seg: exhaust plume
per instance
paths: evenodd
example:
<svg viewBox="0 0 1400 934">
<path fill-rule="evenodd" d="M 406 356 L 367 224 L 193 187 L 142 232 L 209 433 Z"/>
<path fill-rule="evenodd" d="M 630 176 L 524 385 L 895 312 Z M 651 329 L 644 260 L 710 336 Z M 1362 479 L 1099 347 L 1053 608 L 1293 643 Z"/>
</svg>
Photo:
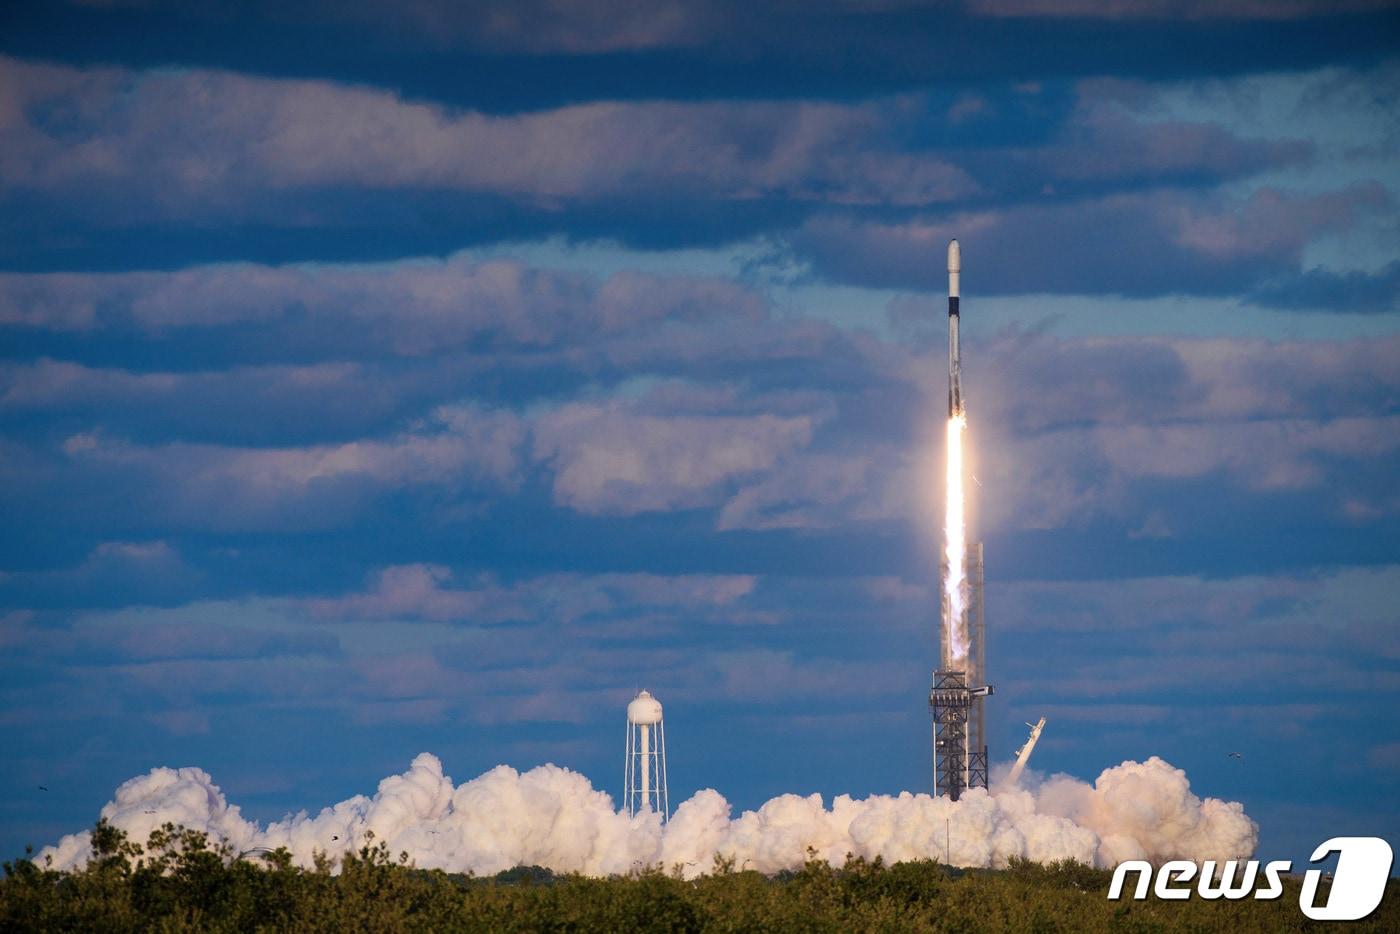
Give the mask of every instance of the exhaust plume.
<svg viewBox="0 0 1400 934">
<path fill-rule="evenodd" d="M 122 784 L 100 814 L 139 844 L 166 821 L 202 831 L 242 852 L 261 847 L 287 847 L 297 865 L 310 866 L 317 851 L 335 858 L 373 841 L 386 843 L 391 854 L 406 852 L 418 867 L 488 875 L 525 864 L 593 876 L 620 875 L 656 865 L 691 878 L 711 871 L 716 854 L 734 861 L 735 868 L 771 873 L 801 867 L 812 848 L 820 859 L 839 867 L 848 854 L 891 862 L 933 858 L 959 866 L 1003 867 L 1013 855 L 1041 862 L 1068 858 L 1107 868 L 1125 859 L 1241 859 L 1253 854 L 1258 828 L 1238 803 L 1194 796 L 1184 772 L 1155 757 L 1106 769 L 1092 785 L 1060 774 L 1030 788 L 968 789 L 957 802 L 922 794 L 878 795 L 859 800 L 841 794 L 827 808 L 820 795 L 782 795 L 734 819 L 731 806 L 716 790 L 702 790 L 679 806 L 663 831 L 659 814 L 644 811 L 630 818 L 581 774 L 549 764 L 522 773 L 503 765 L 455 788 L 436 756 L 424 752 L 402 773 L 382 780 L 374 797 L 356 796 L 311 815 L 304 811 L 263 827 L 244 819 L 206 772 L 197 768 L 157 768 Z M 38 854 L 37 864 L 65 870 L 83 867 L 91 857 L 91 833 L 70 834 Z"/>
<path fill-rule="evenodd" d="M 967 611 L 968 600 L 967 555 L 964 504 L 963 434 L 966 424 L 966 415 L 960 412 L 947 419 L 947 453 L 945 503 L 945 565 L 943 602 L 945 632 L 943 669 L 966 671 L 969 646 Z"/>
</svg>

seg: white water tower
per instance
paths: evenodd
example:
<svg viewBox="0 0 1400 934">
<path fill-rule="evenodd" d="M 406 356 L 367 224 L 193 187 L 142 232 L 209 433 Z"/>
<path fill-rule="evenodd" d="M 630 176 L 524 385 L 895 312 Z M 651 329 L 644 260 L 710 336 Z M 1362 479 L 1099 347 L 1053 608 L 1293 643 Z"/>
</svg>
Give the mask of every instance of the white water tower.
<svg viewBox="0 0 1400 934">
<path fill-rule="evenodd" d="M 663 824 L 668 820 L 668 807 L 664 729 L 661 703 L 648 692 L 643 689 L 629 704 L 627 710 L 627 725 L 624 808 L 630 817 L 645 810 L 660 813 Z"/>
</svg>

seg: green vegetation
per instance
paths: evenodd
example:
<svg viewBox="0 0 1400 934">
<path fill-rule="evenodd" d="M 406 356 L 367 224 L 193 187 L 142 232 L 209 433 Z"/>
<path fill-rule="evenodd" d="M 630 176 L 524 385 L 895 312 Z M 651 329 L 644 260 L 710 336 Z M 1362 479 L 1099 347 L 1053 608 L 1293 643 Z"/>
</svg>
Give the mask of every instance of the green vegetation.
<svg viewBox="0 0 1400 934">
<path fill-rule="evenodd" d="M 1298 880 L 1276 901 L 1107 902 L 1110 874 L 1070 862 L 1045 866 L 1021 861 L 1002 871 L 959 871 L 928 862 L 885 865 L 853 859 L 837 870 L 815 860 L 799 871 L 768 878 L 717 859 L 714 874 L 691 882 L 657 870 L 623 878 L 593 879 L 529 867 L 485 879 L 414 868 L 403 853 L 394 858 L 381 843 L 341 859 L 338 875 L 327 858 L 310 869 L 294 868 L 286 851 L 242 855 L 210 843 L 203 834 L 167 825 L 141 847 L 112 826 L 100 822 L 94 834 L 94 859 L 84 871 L 60 874 L 26 860 L 5 864 L 0 889 L 0 930 L 169 931 L 605 931 L 871 931 L 1008 932 L 1183 931 L 1279 932 L 1318 927 L 1298 911 Z M 1393 879 L 1379 911 L 1350 931 L 1400 931 L 1400 886 Z"/>
</svg>

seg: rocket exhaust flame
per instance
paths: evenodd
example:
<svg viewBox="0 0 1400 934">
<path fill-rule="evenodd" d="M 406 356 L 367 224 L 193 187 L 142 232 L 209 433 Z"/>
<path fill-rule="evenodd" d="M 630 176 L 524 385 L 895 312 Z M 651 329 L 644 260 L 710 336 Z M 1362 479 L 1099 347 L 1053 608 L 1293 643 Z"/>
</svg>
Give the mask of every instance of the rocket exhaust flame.
<svg viewBox="0 0 1400 934">
<path fill-rule="evenodd" d="M 966 415 L 960 412 L 947 420 L 947 456 L 945 502 L 945 561 L 946 569 L 942 601 L 944 610 L 943 669 L 948 670 L 966 670 L 969 645 L 967 626 L 968 589 L 966 532 L 964 511 L 963 466 L 963 434 L 966 424 Z"/>
</svg>

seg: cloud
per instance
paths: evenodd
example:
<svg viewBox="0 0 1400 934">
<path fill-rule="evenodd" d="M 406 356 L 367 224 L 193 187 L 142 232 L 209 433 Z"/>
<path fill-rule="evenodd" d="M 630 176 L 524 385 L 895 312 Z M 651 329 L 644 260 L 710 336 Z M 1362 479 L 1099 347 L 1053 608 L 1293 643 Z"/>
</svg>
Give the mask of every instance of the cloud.
<svg viewBox="0 0 1400 934">
<path fill-rule="evenodd" d="M 333 635 L 323 632 L 259 632 L 205 624 L 193 620 L 187 623 L 112 626 L 97 624 L 81 626 L 76 632 L 81 650 L 113 660 L 144 662 L 171 659 L 191 660 L 208 659 L 226 660 L 310 656 L 328 656 L 338 654 L 339 646 Z"/>
<path fill-rule="evenodd" d="M 1321 16 L 1389 10 L 1394 6 L 1392 0 L 1106 0 L 971 0 L 969 6 L 976 14 L 999 17 L 1065 17 L 1101 19 L 1205 20 L 1214 19 L 1239 20 L 1282 20 L 1316 18 Z"/>
<path fill-rule="evenodd" d="M 727 280 L 680 276 L 659 277 L 625 270 L 603 279 L 588 274 L 533 268 L 514 261 L 475 261 L 463 253 L 444 261 L 426 260 L 377 264 L 276 266 L 237 263 L 199 266 L 169 273 L 0 274 L 0 321 L 16 326 L 61 331 L 111 330 L 134 331 L 151 338 L 167 337 L 186 329 L 240 325 L 280 329 L 282 339 L 326 353 L 364 354 L 380 348 L 400 356 L 420 356 L 473 347 L 528 349 L 626 335 L 631 329 L 726 318 L 754 323 L 766 315 L 765 302 L 752 291 Z"/>
<path fill-rule="evenodd" d="M 927 519 L 931 507 L 919 480 L 932 462 L 926 451 L 916 452 L 886 439 L 863 441 L 843 434 L 820 451 L 806 451 L 796 455 L 778 468 L 744 485 L 722 505 L 718 518 L 719 530 L 837 529 L 857 523 L 906 523 L 917 526 Z M 848 414 L 840 424 L 847 431 L 858 416 Z"/>
<path fill-rule="evenodd" d="M 1301 131 L 1291 135 L 1248 135 L 1238 126 L 1260 109 L 1257 98 L 1246 105 L 1248 81 L 1160 83 L 1101 77 L 1079 81 L 1064 92 L 1063 113 L 1043 102 L 1041 91 L 1012 96 L 995 105 L 986 103 L 977 112 L 1005 121 L 1010 113 L 1025 110 L 1021 117 L 1043 126 L 1043 134 L 1015 141 L 997 138 L 988 146 L 974 135 L 961 142 L 973 150 L 961 158 L 981 187 L 1001 203 L 1059 201 L 1120 190 L 1173 189 L 1184 192 L 1306 164 L 1315 159 L 1318 144 Z M 1198 107 L 1188 116 L 1173 112 L 1170 102 L 1182 95 L 1201 99 L 1213 91 L 1226 96 L 1235 109 L 1217 102 L 1216 107 Z M 1036 113 L 1037 106 L 1055 113 Z"/>
<path fill-rule="evenodd" d="M 1174 425 L 1184 421 L 1223 422 L 1385 415 L 1389 398 L 1400 389 L 1400 339 L 1393 337 L 1329 341 L 1289 341 L 1240 338 L 1106 337 L 1068 338 L 1011 329 L 976 347 L 980 368 L 975 389 L 982 421 L 1026 434 L 1090 424 L 1125 426 Z"/>
<path fill-rule="evenodd" d="M 258 448 L 179 443 L 145 447 L 95 433 L 79 433 L 68 438 L 61 447 L 68 469 L 105 475 L 113 483 L 108 495 L 142 497 L 145 505 L 173 524 L 223 528 L 282 528 L 308 521 L 314 525 L 342 522 L 376 493 L 393 489 L 436 487 L 460 491 L 513 489 L 520 482 L 518 450 L 525 436 L 519 419 L 510 413 L 461 406 L 439 408 L 412 429 L 389 438 L 300 447 Z"/>
<path fill-rule="evenodd" d="M 1149 530 L 1155 538 L 1196 537 L 1223 517 L 1182 507 L 1212 486 L 1225 507 L 1253 517 L 1273 497 L 1293 495 L 1315 521 L 1344 524 L 1395 515 L 1399 504 L 1370 465 L 1392 463 L 1396 455 L 1395 426 L 1390 416 L 1329 421 L 1313 419 L 1060 429 L 1030 438 L 1012 438 L 994 427 L 979 434 L 976 472 L 982 485 L 978 508 L 983 530 L 994 531 L 1091 527 L 1097 523 L 1126 523 L 1129 530 Z"/>
<path fill-rule="evenodd" d="M 808 699 L 838 696 L 851 700 L 873 697 L 888 697 L 896 693 L 900 682 L 896 674 L 904 666 L 888 660 L 869 660 L 845 658 L 799 657 L 795 652 L 754 649 L 733 651 L 715 655 L 705 667 L 717 675 L 710 686 L 701 690 L 704 696 L 733 701 L 779 703 Z"/>
<path fill-rule="evenodd" d="M 555 507 L 595 518 L 710 509 L 717 530 L 837 529 L 864 522 L 936 528 L 936 505 L 921 479 L 938 459 L 930 418 L 942 399 L 940 341 L 920 332 L 889 341 L 770 311 L 754 292 L 701 279 L 648 279 L 619 274 L 604 280 L 577 279 L 583 309 L 558 312 L 571 323 L 546 347 L 403 362 L 236 366 L 224 371 L 143 373 L 46 359 L 0 368 L 0 412 L 79 419 L 60 446 L 44 438 L 16 444 L 6 462 L 14 498 L 25 489 L 72 489 L 71 508 L 108 519 L 131 510 L 199 528 L 315 528 L 342 523 L 398 491 L 438 505 L 469 514 L 483 495 L 538 497 L 537 476 Z M 1198 479 L 1227 476 L 1238 493 L 1324 492 L 1310 507 L 1346 521 L 1392 515 L 1399 505 L 1372 467 L 1395 458 L 1388 402 L 1400 389 L 1395 339 L 1275 342 L 1233 338 L 1069 338 L 1013 329 L 967 348 L 980 365 L 968 378 L 974 404 L 973 471 L 988 491 L 977 518 L 988 529 L 1055 528 L 1107 519 L 1162 538 L 1189 532 L 1171 498 Z M 383 326 L 431 314 L 412 304 L 411 278 L 403 279 L 404 305 L 385 300 Z M 927 318 L 925 302 L 901 299 L 890 308 L 895 317 Z M 479 386 L 505 403 L 491 406 L 457 401 Z M 347 329 L 328 302 L 325 330 Z M 651 304 L 647 286 L 675 291 Z M 689 376 L 656 381 L 659 372 Z"/>
<path fill-rule="evenodd" d="M 0 595 L 12 605 L 27 606 L 111 605 L 124 601 L 163 602 L 190 597 L 208 582 L 206 576 L 188 563 L 178 549 L 164 539 L 141 541 L 100 541 L 76 566 L 19 570 L 0 573 Z"/>
<path fill-rule="evenodd" d="M 1314 195 L 1300 195 L 1269 188 L 1257 189 L 1242 199 L 1162 193 L 1120 194 L 1073 204 L 1030 205 L 966 213 L 947 218 L 893 222 L 859 221 L 830 214 L 809 219 L 791 240 L 798 255 L 809 259 L 818 273 L 835 281 L 886 287 L 937 288 L 947 273 L 927 260 L 955 236 L 963 245 L 965 256 L 985 257 L 978 266 L 966 265 L 965 286 L 985 294 L 1057 293 L 1147 295 L 1186 294 L 1228 294 L 1299 268 L 1304 247 L 1320 234 L 1349 228 L 1358 219 L 1387 208 L 1393 199 L 1378 183 L 1365 183 Z"/>
<path fill-rule="evenodd" d="M 464 6 L 442 0 L 413 0 L 409 3 L 388 4 L 371 0 L 358 0 L 354 3 L 313 4 L 318 14 L 397 33 L 410 33 L 434 47 L 465 47 L 500 52 L 583 55 L 687 46 L 709 34 L 707 19 L 718 4 L 619 0 L 581 5 L 555 0 L 489 0 Z"/>
<path fill-rule="evenodd" d="M 411 419 L 420 405 L 436 396 L 448 396 L 456 381 L 454 372 L 430 365 L 417 372 L 360 362 L 325 362 L 309 364 L 233 365 L 196 371 L 177 369 L 144 372 L 114 365 L 96 366 L 43 356 L 35 360 L 0 363 L 0 414 L 16 424 L 62 419 L 102 425 L 109 434 L 147 443 L 179 440 L 220 444 L 272 446 L 352 438 L 389 430 Z"/>
<path fill-rule="evenodd" d="M 561 625 L 646 613 L 654 622 L 657 609 L 682 610 L 695 614 L 715 609 L 727 615 L 733 611 L 732 605 L 753 591 L 757 579 L 750 575 L 689 575 L 667 576 L 645 574 L 549 575 L 504 585 L 488 575 L 465 581 L 466 586 L 452 586 L 454 573 L 443 565 L 396 565 L 379 571 L 365 593 L 309 600 L 307 604 L 313 616 L 324 619 L 416 619 L 479 624 L 550 621 Z"/>
<path fill-rule="evenodd" d="M 95 187 L 143 216 L 167 219 L 216 216 L 234 223 L 277 210 L 278 193 L 340 186 L 389 190 L 410 188 L 490 193 L 552 209 L 571 201 L 654 195 L 659 192 L 734 201 L 773 197 L 814 202 L 924 204 L 948 201 L 972 190 L 966 173 L 933 155 L 882 150 L 882 120 L 867 107 L 817 103 L 586 103 L 543 112 L 497 116 L 405 100 L 393 93 L 320 81 L 275 80 L 211 71 L 87 70 L 0 60 L 0 78 L 9 90 L 0 107 L 8 153 L 0 164 L 0 181 L 13 191 L 62 192 Z"/>
<path fill-rule="evenodd" d="M 925 259 L 934 242 L 956 232 L 989 261 L 976 272 L 995 291 L 1141 295 L 1255 293 L 1267 303 L 1300 272 L 1304 250 L 1325 236 L 1351 232 L 1391 205 L 1389 192 L 1359 169 L 1326 181 L 1331 191 L 1282 189 L 1278 171 L 1303 167 L 1322 145 L 1315 140 L 1242 135 L 1227 119 L 1173 112 L 1166 102 L 1201 88 L 1095 78 L 1051 94 L 996 90 L 984 113 L 956 122 L 942 91 L 887 95 L 853 104 L 806 101 L 594 102 L 509 115 L 462 110 L 361 86 L 206 71 L 79 69 L 5 59 L 0 68 L 11 81 L 2 129 L 9 144 L 0 175 L 19 224 L 0 247 L 10 266 L 72 269 L 86 263 L 164 265 L 200 258 L 381 257 L 560 232 L 575 240 L 609 236 L 646 247 L 768 236 L 830 280 L 882 286 L 933 287 L 935 274 Z M 69 273 L 0 283 L 0 322 L 85 329 L 108 317 L 135 319 L 143 329 L 295 319 L 304 299 L 311 318 L 288 349 L 388 347 L 404 355 L 496 338 L 533 347 L 581 323 L 563 314 L 588 304 L 572 292 L 590 285 L 559 275 L 523 279 L 511 265 L 406 269 L 400 282 L 381 273 L 233 264 L 155 278 L 132 272 L 98 280 Z M 422 315 L 389 330 L 370 309 L 397 295 L 411 279 Z M 1340 302 L 1376 304 L 1376 285 L 1320 291 Z M 329 333 L 315 326 L 327 304 L 362 327 Z M 1270 187 L 1219 186 L 1275 173 Z"/>
<path fill-rule="evenodd" d="M 1384 54 L 1386 0 L 1282 0 L 1211 4 L 1197 0 L 1091 3 L 1080 0 L 991 0 L 979 4 L 894 0 L 853 5 L 845 0 L 758 5 L 722 0 L 642 3 L 630 0 L 577 4 L 543 0 L 483 0 L 465 5 L 444 0 L 315 2 L 286 7 L 245 6 L 235 15 L 200 3 L 144 2 L 120 4 L 69 4 L 18 11 L 11 19 L 7 47 L 38 56 L 150 65 L 205 62 L 267 74 L 336 76 L 348 82 L 389 84 L 425 96 L 498 108 L 537 108 L 580 99 L 782 96 L 855 96 L 950 83 L 1024 81 L 1027 75 L 1196 74 L 1206 71 L 1284 71 L 1322 62 L 1350 62 Z M 74 31 L 90 37 L 80 50 L 62 40 Z"/>
<path fill-rule="evenodd" d="M 977 519 L 985 530 L 1049 528 L 1114 519 L 1167 536 L 1192 533 L 1204 517 L 1180 505 L 1201 495 L 1194 480 L 1229 481 L 1230 498 L 1218 508 L 1247 509 L 1254 493 L 1266 497 L 1306 491 L 1312 508 L 1336 521 L 1357 507 L 1375 516 L 1393 514 L 1396 502 L 1373 468 L 1396 459 L 1390 401 L 1400 389 L 1396 340 L 1312 341 L 1164 338 L 1065 338 L 1011 330 L 967 351 L 981 365 L 970 379 L 972 472 L 979 478 Z M 911 370 L 937 371 L 937 349 L 909 363 Z"/>
<path fill-rule="evenodd" d="M 540 417 L 534 425 L 534 457 L 548 462 L 555 473 L 553 490 L 555 503 L 592 514 L 630 515 L 649 511 L 699 507 L 715 503 L 738 480 L 771 470 L 787 455 L 809 444 L 816 424 L 811 417 L 743 416 L 663 416 L 640 414 L 623 405 L 577 404 L 567 405 Z"/>
<path fill-rule="evenodd" d="M 1009 581 L 999 587 L 999 626 L 1010 632 L 1081 633 L 1102 637 L 1122 632 L 1128 639 L 1162 641 L 1186 632 L 1188 640 L 1234 649 L 1278 647 L 1304 636 L 1303 629 L 1334 631 L 1350 622 L 1363 622 L 1367 628 L 1382 626 L 1382 618 L 1347 603 L 1357 598 L 1370 599 L 1395 582 L 1398 570 L 1388 567 L 1379 569 L 1248 576 L 1224 579 L 1193 577 L 1136 578 L 1131 580 Z M 1258 640 L 1259 627 L 1267 627 L 1272 635 L 1272 647 Z"/>
<path fill-rule="evenodd" d="M 380 571 L 373 591 L 346 597 L 315 599 L 310 605 L 314 615 L 327 618 L 341 617 L 379 619 L 402 617 L 438 620 L 465 619 L 480 623 L 483 610 L 490 612 L 488 619 L 510 619 L 510 608 L 501 605 L 504 595 L 499 589 L 495 593 L 485 590 L 448 590 L 439 586 L 451 576 L 448 568 L 434 565 L 402 565 Z"/>
<path fill-rule="evenodd" d="M 1228 732 L 1294 739 L 1316 721 L 1365 720 L 1372 696 L 1394 694 L 1400 685 L 1381 665 L 1357 664 L 1358 657 L 1394 657 L 1393 615 L 1385 606 L 1398 577 L 1395 565 L 1371 569 L 1335 569 L 1226 578 L 1186 577 L 1107 580 L 1008 582 L 998 586 L 997 627 L 1015 643 L 1031 633 L 1038 649 L 1001 655 L 996 677 L 999 687 L 1008 684 L 1017 699 L 1036 699 L 1024 712 L 1077 722 L 1135 724 L 1158 719 L 1163 708 L 1179 721 L 1186 710 L 1208 710 L 1229 724 L 1176 725 L 1174 732 L 1219 738 Z M 1048 651 L 1064 661 L 1054 677 L 1045 677 L 1042 656 Z"/>
<path fill-rule="evenodd" d="M 240 12 L 268 27 L 296 28 L 310 26 L 354 31 L 362 42 L 372 36 L 388 38 L 392 46 L 410 42 L 420 50 L 466 52 L 588 55 L 684 46 L 708 35 L 714 16 L 728 5 L 720 0 L 698 0 L 694 3 L 603 0 L 583 6 L 557 0 L 477 0 L 467 6 L 445 0 L 408 0 L 394 4 L 378 0 L 352 0 L 348 2 L 306 2 L 290 8 L 251 8 Z M 63 6 L 171 16 L 187 26 L 227 26 L 228 18 L 212 7 L 160 0 L 64 0 Z"/>
<path fill-rule="evenodd" d="M 1316 267 L 1293 275 L 1285 275 L 1260 285 L 1249 293 L 1248 300 L 1264 307 L 1305 310 L 1334 310 L 1353 313 L 1384 314 L 1400 310 L 1400 262 L 1392 262 L 1380 270 L 1372 272 L 1357 270 L 1338 272 Z"/>
<path fill-rule="evenodd" d="M 855 104 L 810 101 L 598 102 L 506 115 L 460 110 L 366 87 L 205 71 L 84 70 L 5 59 L 0 67 L 11 86 L 3 125 L 11 150 L 0 171 L 11 198 L 63 205 L 44 217 L 87 233 L 60 241 L 41 216 L 23 221 L 43 228 L 7 246 L 17 260 L 35 249 L 113 249 L 104 239 L 114 223 L 147 236 L 164 224 L 201 234 L 214 221 L 230 231 L 272 226 L 299 234 L 274 251 L 283 256 L 311 236 L 334 251 L 350 248 L 367 226 L 404 231 L 400 241 L 423 250 L 554 230 L 578 237 L 613 235 L 653 247 L 660 236 L 710 242 L 791 229 L 818 211 L 843 219 L 870 213 L 918 225 L 918 213 L 961 208 L 960 221 L 977 223 L 969 208 L 1020 205 L 1033 212 L 1044 199 L 1177 187 L 1204 188 L 1299 163 L 1313 150 L 1308 140 L 1242 138 L 1222 122 L 1167 118 L 1154 108 L 1160 89 L 1131 81 L 1087 80 L 1064 94 L 1066 105 L 1034 104 L 1040 95 L 999 91 L 983 120 L 951 117 L 940 92 L 881 97 Z M 102 308 L 80 298 L 66 306 L 71 326 L 81 326 Z M 1110 221 L 1115 208 L 1101 206 L 1084 219 L 1087 230 Z M 1165 190 L 1160 199 L 1200 214 L 1186 193 Z M 285 275 L 266 273 L 248 286 L 278 290 Z M 1274 223 L 1266 220 L 1241 234 L 1268 235 Z M 216 317 L 229 300 L 221 294 L 207 308 Z M 145 314 L 162 315 L 158 296 Z"/>
<path fill-rule="evenodd" d="M 718 682 L 717 672 L 704 658 L 668 646 L 677 638 L 693 639 L 699 626 L 721 634 L 730 629 L 778 624 L 783 616 L 755 602 L 756 578 L 749 575 L 560 574 L 532 576 L 505 584 L 477 575 L 463 575 L 460 587 L 444 567 L 400 566 L 383 569 L 366 590 L 337 596 L 201 602 L 162 609 L 143 607 L 62 615 L 10 614 L 0 619 L 0 638 L 13 658 L 31 666 L 46 697 L 56 692 L 72 700 L 74 715 L 145 715 L 173 705 L 190 716 L 150 720 L 165 730 L 188 734 L 215 715 L 240 717 L 249 709 L 294 710 L 367 724 L 435 722 L 445 716 L 481 725 L 542 722 L 581 723 L 625 701 L 610 671 L 626 670 L 628 677 L 695 686 Z M 34 713 L 33 683 L 5 691 L 11 722 L 22 722 Z"/>
<path fill-rule="evenodd" d="M 1098 431 L 1098 443 L 1111 468 L 1139 477 L 1194 477 L 1225 470 L 1249 488 L 1257 490 L 1317 489 L 1328 475 L 1325 464 L 1332 458 L 1369 461 L 1392 458 L 1400 446 L 1400 418 L 1337 419 L 1324 424 L 1314 420 L 1162 427 L 1119 427 Z"/>
</svg>

